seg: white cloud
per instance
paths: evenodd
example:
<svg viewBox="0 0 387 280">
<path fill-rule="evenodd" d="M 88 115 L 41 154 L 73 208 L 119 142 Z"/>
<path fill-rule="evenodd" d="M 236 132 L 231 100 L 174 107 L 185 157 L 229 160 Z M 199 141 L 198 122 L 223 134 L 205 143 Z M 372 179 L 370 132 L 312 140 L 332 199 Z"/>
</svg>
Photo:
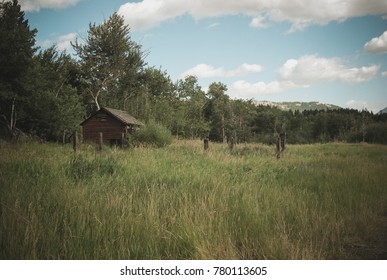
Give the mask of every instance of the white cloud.
<svg viewBox="0 0 387 280">
<path fill-rule="evenodd" d="M 68 34 L 59 36 L 55 35 L 55 37 L 51 39 L 47 39 L 39 43 L 38 43 L 43 49 L 51 47 L 52 45 L 56 45 L 57 49 L 60 51 L 66 51 L 70 54 L 73 50 L 70 42 L 74 42 L 78 34 L 74 33 L 70 33 Z"/>
<path fill-rule="evenodd" d="M 359 68 L 346 66 L 340 58 L 325 58 L 314 55 L 307 55 L 297 59 L 289 59 L 280 69 L 279 73 L 281 80 L 287 80 L 299 85 L 308 85 L 328 82 L 337 81 L 352 83 L 358 83 L 370 80 L 376 76 L 380 68 L 379 65 L 364 66 Z"/>
<path fill-rule="evenodd" d="M 211 29 L 216 27 L 220 25 L 218 22 L 214 22 L 216 23 L 213 23 L 207 26 L 206 29 Z"/>
<path fill-rule="evenodd" d="M 59 37 L 57 42 L 57 46 L 58 50 L 64 51 L 71 52 L 72 50 L 71 42 L 76 40 L 77 34 L 75 33 L 70 33 Z"/>
<path fill-rule="evenodd" d="M 292 23 L 292 30 L 301 29 L 314 24 L 322 25 L 334 21 L 343 21 L 348 18 L 369 15 L 380 15 L 382 16 L 387 14 L 387 2 L 378 0 L 355 0 L 351 1 L 343 0 L 322 0 L 318 1 L 302 0 L 279 0 L 275 1 L 265 0 L 195 0 L 143 0 L 140 2 L 128 2 L 120 7 L 119 13 L 125 17 L 127 23 L 134 29 L 145 29 L 155 27 L 165 21 L 171 20 L 183 15 L 188 14 L 197 19 L 242 14 L 252 18 L 250 26 L 258 28 L 266 27 L 268 21 L 281 22 L 286 21 Z"/>
<path fill-rule="evenodd" d="M 260 65 L 256 64 L 247 64 L 245 63 L 233 70 L 227 72 L 227 76 L 233 77 L 242 75 L 250 73 L 258 73 L 262 71 L 263 69 L 264 68 Z"/>
<path fill-rule="evenodd" d="M 21 6 L 23 11 L 28 12 L 36 12 L 43 8 L 57 9 L 64 8 L 75 5 L 82 0 L 19 0 L 19 2 Z"/>
<path fill-rule="evenodd" d="M 263 66 L 256 64 L 247 64 L 245 63 L 235 69 L 227 71 L 220 67 L 216 68 L 213 66 L 206 64 L 199 64 L 192 68 L 182 73 L 180 77 L 183 78 L 190 75 L 195 76 L 199 78 L 203 78 L 226 77 L 234 77 L 243 75 L 251 73 L 257 73 L 263 71 Z"/>
<path fill-rule="evenodd" d="M 186 5 L 188 1 L 168 0 L 144 0 L 141 2 L 129 2 L 123 5 L 119 8 L 118 13 L 124 16 L 126 21 L 132 29 L 145 29 L 152 28 L 158 26 L 162 22 L 170 20 L 182 15 L 186 13 L 187 9 Z"/>
<path fill-rule="evenodd" d="M 366 51 L 370 53 L 379 54 L 387 53 L 387 31 L 385 31 L 381 36 L 377 37 L 376 37 L 372 39 L 364 45 L 365 52 Z"/>
<path fill-rule="evenodd" d="M 297 88 L 306 88 L 318 84 L 333 82 L 358 83 L 369 81 L 379 75 L 380 65 L 375 65 L 356 67 L 351 67 L 345 64 L 343 60 L 339 58 L 330 58 L 320 57 L 316 55 L 306 55 L 296 59 L 288 59 L 280 68 L 278 72 L 278 79 L 273 81 L 267 82 L 261 81 L 253 83 L 243 80 L 234 81 L 229 88 L 229 93 L 232 97 L 247 98 L 252 98 L 261 95 L 265 95 L 278 93 Z M 180 77 L 183 78 L 189 75 L 195 76 L 199 78 L 231 78 L 244 75 L 251 73 L 258 73 L 262 71 L 263 67 L 257 64 L 246 64 L 246 63 L 234 69 L 228 71 L 221 67 L 216 67 L 206 64 L 199 64 L 183 73 Z M 358 102 L 349 104 L 354 108 L 357 103 L 360 107 L 364 105 Z M 387 77 L 387 71 L 380 74 Z"/>
<path fill-rule="evenodd" d="M 266 28 L 268 26 L 266 21 L 267 21 L 266 17 L 265 17 L 262 15 L 258 15 L 253 18 L 250 23 L 250 26 L 254 28 Z"/>
<path fill-rule="evenodd" d="M 340 58 L 325 58 L 314 55 L 307 55 L 297 59 L 290 59 L 286 61 L 280 69 L 278 80 L 272 81 L 267 83 L 262 81 L 254 83 L 247 82 L 242 80 L 234 82 L 229 88 L 230 95 L 234 97 L 247 98 L 252 98 L 261 95 L 275 94 L 296 88 L 306 88 L 320 83 L 335 82 L 358 83 L 367 81 L 377 76 L 380 66 L 378 65 L 373 65 L 366 67 L 347 67 Z M 351 107 L 366 107 L 359 102 L 351 101 Z"/>
<path fill-rule="evenodd" d="M 292 89 L 292 88 L 301 87 L 297 85 L 290 81 L 274 81 L 267 83 L 263 82 L 251 83 L 241 80 L 240 80 L 233 83 L 229 88 L 229 92 L 232 97 L 247 98 L 252 98 L 261 95 L 268 95 L 277 93 Z"/>
<path fill-rule="evenodd" d="M 41 48 L 45 49 L 50 47 L 56 43 L 52 40 L 48 39 L 45 40 L 37 43 Z"/>
</svg>

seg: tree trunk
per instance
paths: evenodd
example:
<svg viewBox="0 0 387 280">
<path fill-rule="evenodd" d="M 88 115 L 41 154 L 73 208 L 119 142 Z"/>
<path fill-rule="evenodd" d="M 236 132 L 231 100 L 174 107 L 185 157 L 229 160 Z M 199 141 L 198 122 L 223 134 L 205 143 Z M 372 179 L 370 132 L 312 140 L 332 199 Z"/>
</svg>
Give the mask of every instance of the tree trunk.
<svg viewBox="0 0 387 280">
<path fill-rule="evenodd" d="M 97 108 L 97 110 L 100 110 L 100 106 L 98 100 L 98 95 L 94 97 L 94 102 Z"/>
<path fill-rule="evenodd" d="M 225 133 L 225 118 L 223 113 L 222 115 L 222 133 L 223 143 L 226 143 L 227 141 Z"/>
<path fill-rule="evenodd" d="M 13 138 L 15 134 L 16 120 L 15 102 L 15 99 L 14 97 L 12 101 L 11 112 L 10 118 L 9 131 L 12 138 Z"/>
</svg>

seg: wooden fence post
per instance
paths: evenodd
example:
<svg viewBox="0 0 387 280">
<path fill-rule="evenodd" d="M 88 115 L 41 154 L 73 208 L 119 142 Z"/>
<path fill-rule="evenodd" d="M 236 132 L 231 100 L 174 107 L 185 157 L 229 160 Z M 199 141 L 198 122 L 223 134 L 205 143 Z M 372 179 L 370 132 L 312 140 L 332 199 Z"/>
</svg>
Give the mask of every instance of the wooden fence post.
<svg viewBox="0 0 387 280">
<path fill-rule="evenodd" d="M 230 151 L 232 151 L 234 146 L 234 137 L 231 137 L 229 140 L 229 144 L 228 142 L 229 146 Z"/>
<path fill-rule="evenodd" d="M 103 139 L 103 133 L 101 132 L 99 132 L 99 146 L 98 147 L 99 151 L 102 151 Z"/>
<path fill-rule="evenodd" d="M 286 142 L 286 128 L 285 124 L 283 124 L 281 130 L 278 134 L 276 145 L 276 155 L 277 159 L 279 159 L 282 152 L 284 151 Z"/>
<path fill-rule="evenodd" d="M 209 141 L 208 137 L 205 137 L 204 140 L 204 149 L 205 151 L 208 150 L 209 146 Z"/>
<path fill-rule="evenodd" d="M 281 138 L 282 137 L 278 136 L 276 144 L 276 158 L 278 159 L 280 158 L 281 150 L 282 150 L 281 145 Z"/>
<path fill-rule="evenodd" d="M 62 139 L 62 143 L 63 145 L 66 144 L 66 130 L 63 131 Z"/>
<path fill-rule="evenodd" d="M 125 137 L 125 133 L 122 133 L 121 136 L 121 145 L 120 145 L 122 149 L 124 147 Z"/>
<path fill-rule="evenodd" d="M 285 149 L 286 137 L 286 128 L 285 124 L 283 124 L 281 130 L 280 134 L 281 142 L 281 152 Z"/>
<path fill-rule="evenodd" d="M 74 131 L 73 136 L 73 148 L 75 154 L 77 150 L 78 140 L 78 136 L 77 131 Z"/>
</svg>

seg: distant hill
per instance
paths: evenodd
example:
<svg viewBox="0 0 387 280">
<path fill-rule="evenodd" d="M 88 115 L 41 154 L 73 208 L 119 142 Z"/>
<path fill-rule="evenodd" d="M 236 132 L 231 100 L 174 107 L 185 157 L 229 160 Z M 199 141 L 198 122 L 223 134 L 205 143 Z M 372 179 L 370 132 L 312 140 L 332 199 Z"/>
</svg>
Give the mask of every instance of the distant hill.
<svg viewBox="0 0 387 280">
<path fill-rule="evenodd" d="M 378 112 L 377 114 L 382 114 L 387 113 L 387 107 L 383 109 Z"/>
<path fill-rule="evenodd" d="M 286 111 L 290 110 L 294 111 L 297 110 L 301 111 L 308 110 L 328 110 L 341 109 L 341 107 L 335 105 L 329 104 L 324 104 L 316 101 L 310 102 L 281 102 L 261 101 L 254 101 L 257 106 L 261 105 L 266 106 L 276 107 L 281 110 L 286 110 Z"/>
</svg>

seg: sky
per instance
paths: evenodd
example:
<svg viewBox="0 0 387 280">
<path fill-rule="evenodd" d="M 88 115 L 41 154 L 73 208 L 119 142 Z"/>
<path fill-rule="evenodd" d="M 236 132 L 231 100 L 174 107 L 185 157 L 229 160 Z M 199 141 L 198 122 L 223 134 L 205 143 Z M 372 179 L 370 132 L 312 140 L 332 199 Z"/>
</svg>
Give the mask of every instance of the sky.
<svg viewBox="0 0 387 280">
<path fill-rule="evenodd" d="M 115 12 L 124 17 L 126 24 L 130 27 L 132 39 L 140 44 L 148 54 L 145 60 L 149 65 L 167 72 L 174 82 L 188 75 L 195 75 L 204 91 L 213 82 L 221 82 L 227 86 L 229 97 L 273 102 L 298 101 L 305 102 L 316 101 L 340 106 L 344 108 L 366 109 L 375 113 L 387 106 L 387 0 L 237 0 L 72 0 L 19 0 L 31 27 L 38 29 L 37 44 L 43 49 L 56 44 L 58 49 L 74 54 L 70 42 L 86 38 L 90 23 L 100 24 Z"/>
</svg>

